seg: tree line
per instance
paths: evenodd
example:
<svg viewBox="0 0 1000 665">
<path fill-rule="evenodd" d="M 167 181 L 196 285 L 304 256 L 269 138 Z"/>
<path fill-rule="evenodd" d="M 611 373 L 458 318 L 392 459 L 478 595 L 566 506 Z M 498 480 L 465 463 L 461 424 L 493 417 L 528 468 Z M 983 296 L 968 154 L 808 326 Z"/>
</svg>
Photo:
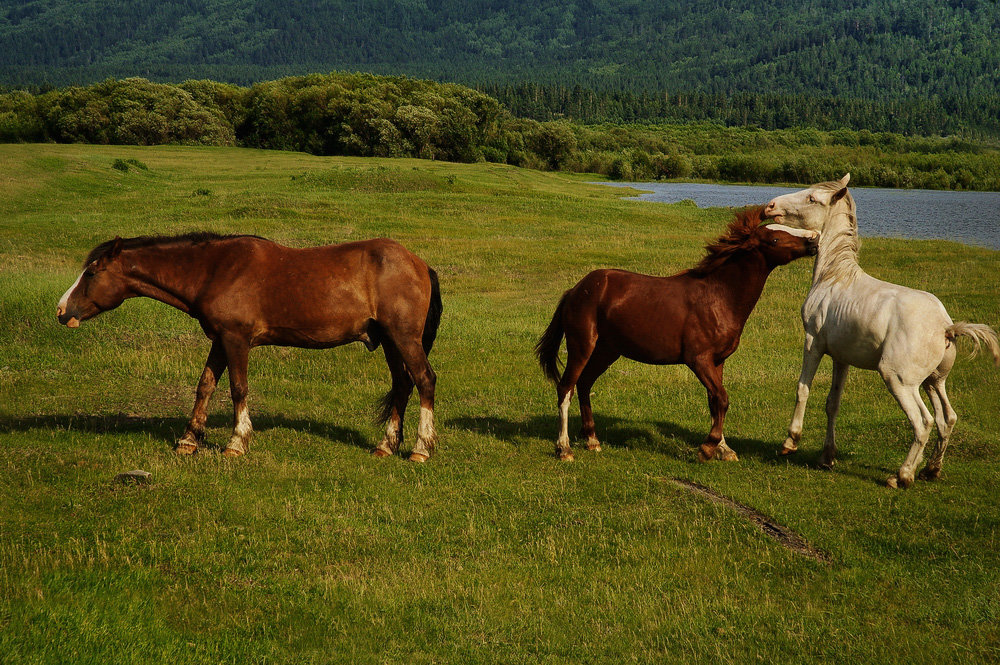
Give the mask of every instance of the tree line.
<svg viewBox="0 0 1000 665">
<path fill-rule="evenodd" d="M 303 151 L 314 154 L 421 158 L 464 162 L 487 161 L 534 168 L 596 173 L 627 180 L 674 178 L 753 182 L 810 183 L 852 172 L 852 183 L 876 186 L 1000 190 L 1000 151 L 988 145 L 963 138 L 924 138 L 891 132 L 843 129 L 728 127 L 720 123 L 650 124 L 585 124 L 564 119 L 540 120 L 518 116 L 494 97 L 467 87 L 397 76 L 333 73 L 284 78 L 244 87 L 207 80 L 191 80 L 178 84 L 162 84 L 139 78 L 109 79 L 90 86 L 73 86 L 34 93 L 19 89 L 0 94 L 0 142 L 51 142 L 141 145 L 178 144 L 220 145 Z"/>
</svg>

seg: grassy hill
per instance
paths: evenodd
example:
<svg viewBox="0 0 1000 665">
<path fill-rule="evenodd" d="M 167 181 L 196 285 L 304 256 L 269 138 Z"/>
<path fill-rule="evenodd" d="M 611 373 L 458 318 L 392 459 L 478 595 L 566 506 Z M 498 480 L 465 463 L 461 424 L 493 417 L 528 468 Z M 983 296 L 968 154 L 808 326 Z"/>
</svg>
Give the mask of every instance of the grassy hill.
<svg viewBox="0 0 1000 665">
<path fill-rule="evenodd" d="M 850 376 L 839 423 L 840 459 L 833 473 L 817 470 L 830 363 L 820 366 L 799 456 L 776 459 L 790 411 L 802 340 L 797 311 L 808 288 L 810 264 L 800 261 L 775 272 L 726 371 L 731 400 L 726 437 L 742 461 L 699 465 L 693 460 L 709 423 L 704 391 L 687 368 L 618 363 L 597 383 L 594 404 L 605 450 L 564 465 L 553 458 L 555 399 L 530 353 L 561 292 L 591 268 L 611 266 L 665 275 L 691 265 L 729 219 L 728 211 L 622 201 L 619 191 L 583 183 L 582 178 L 484 163 L 465 165 L 404 159 L 336 158 L 233 148 L 5 145 L 0 150 L 0 499 L 0 659 L 15 662 L 665 662 L 995 661 L 1000 655 L 1000 552 L 998 372 L 984 360 L 961 358 L 948 385 L 959 419 L 941 481 L 899 493 L 881 486 L 908 450 L 910 428 L 875 374 L 857 371 Z M 91 247 L 110 237 L 197 229 L 260 234 L 297 247 L 387 234 L 414 250 L 440 273 L 445 313 L 431 360 L 438 373 L 439 454 L 423 467 L 368 455 L 380 432 L 371 420 L 372 405 L 388 386 L 384 362 L 358 345 L 327 351 L 258 348 L 250 357 L 250 407 L 257 434 L 248 456 L 231 463 L 219 454 L 232 421 L 224 385 L 212 405 L 208 447 L 192 459 L 174 456 L 171 443 L 182 432 L 208 345 L 194 320 L 153 301 L 133 300 L 74 331 L 57 326 L 53 309 Z M 943 242 L 865 239 L 861 262 L 873 275 L 938 293 L 954 318 L 1000 324 L 995 282 L 996 252 Z M 829 555 L 829 564 L 804 558 L 763 535 L 736 512 L 678 489 L 670 478 L 694 480 L 773 517 Z M 149 487 L 115 485 L 113 475 L 138 467 L 154 474 Z"/>
</svg>

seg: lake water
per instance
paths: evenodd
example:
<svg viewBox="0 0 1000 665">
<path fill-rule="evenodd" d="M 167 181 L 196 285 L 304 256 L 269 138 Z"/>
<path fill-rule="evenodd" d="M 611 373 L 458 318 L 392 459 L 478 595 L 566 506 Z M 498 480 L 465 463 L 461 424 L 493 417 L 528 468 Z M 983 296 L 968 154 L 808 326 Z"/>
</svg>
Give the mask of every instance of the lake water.
<svg viewBox="0 0 1000 665">
<path fill-rule="evenodd" d="M 862 236 L 945 239 L 1000 250 L 1000 192 L 965 192 L 868 188 L 850 188 L 857 205 L 859 230 Z M 700 207 L 738 207 L 766 203 L 773 197 L 802 189 L 764 186 L 741 186 L 683 183 L 624 182 L 604 184 L 650 191 L 634 199 L 669 203 L 690 199 Z"/>
</svg>

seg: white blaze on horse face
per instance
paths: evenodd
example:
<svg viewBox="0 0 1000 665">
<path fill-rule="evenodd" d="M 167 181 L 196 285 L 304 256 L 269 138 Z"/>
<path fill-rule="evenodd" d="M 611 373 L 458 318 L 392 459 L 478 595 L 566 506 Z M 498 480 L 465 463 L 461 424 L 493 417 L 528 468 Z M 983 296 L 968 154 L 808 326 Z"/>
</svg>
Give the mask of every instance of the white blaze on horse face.
<svg viewBox="0 0 1000 665">
<path fill-rule="evenodd" d="M 76 280 L 63 295 L 59 301 L 57 307 L 57 313 L 61 315 L 65 312 L 68 304 L 68 300 L 73 292 L 81 282 L 85 272 L 81 272 Z"/>
</svg>

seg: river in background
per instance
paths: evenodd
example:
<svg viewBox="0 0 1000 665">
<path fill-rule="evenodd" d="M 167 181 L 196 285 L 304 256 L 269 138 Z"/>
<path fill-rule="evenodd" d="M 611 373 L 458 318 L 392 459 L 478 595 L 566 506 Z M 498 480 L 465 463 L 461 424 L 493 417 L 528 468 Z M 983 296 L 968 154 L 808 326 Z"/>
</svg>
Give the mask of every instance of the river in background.
<svg viewBox="0 0 1000 665">
<path fill-rule="evenodd" d="M 943 239 L 1000 250 L 1000 192 L 967 192 L 865 188 L 850 188 L 857 206 L 859 231 L 862 236 Z M 647 182 L 606 182 L 601 184 L 650 191 L 634 198 L 638 200 L 671 203 L 691 199 L 700 207 L 738 207 L 766 203 L 773 197 L 802 189 L 779 187 Z"/>
</svg>

